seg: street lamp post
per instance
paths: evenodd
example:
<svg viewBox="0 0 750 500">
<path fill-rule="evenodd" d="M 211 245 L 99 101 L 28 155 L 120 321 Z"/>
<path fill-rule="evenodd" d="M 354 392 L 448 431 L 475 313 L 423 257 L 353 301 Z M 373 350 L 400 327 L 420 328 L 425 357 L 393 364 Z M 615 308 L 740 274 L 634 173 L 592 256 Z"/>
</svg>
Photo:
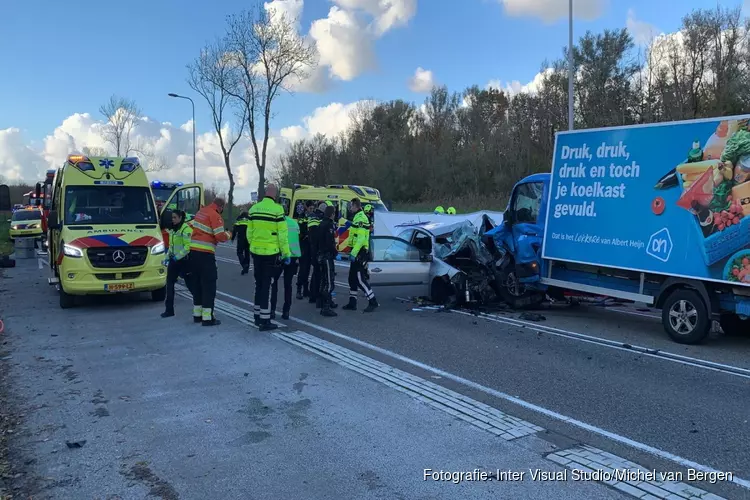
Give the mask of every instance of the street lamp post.
<svg viewBox="0 0 750 500">
<path fill-rule="evenodd" d="M 568 110 L 569 130 L 574 130 L 574 83 L 573 50 L 573 0 L 569 0 L 569 34 L 568 57 Z"/>
<path fill-rule="evenodd" d="M 190 101 L 192 106 L 192 113 L 193 151 L 193 183 L 197 183 L 196 176 L 196 131 L 195 112 L 195 108 L 194 101 L 189 97 L 180 95 L 173 93 L 168 94 L 169 97 L 186 99 Z"/>
</svg>

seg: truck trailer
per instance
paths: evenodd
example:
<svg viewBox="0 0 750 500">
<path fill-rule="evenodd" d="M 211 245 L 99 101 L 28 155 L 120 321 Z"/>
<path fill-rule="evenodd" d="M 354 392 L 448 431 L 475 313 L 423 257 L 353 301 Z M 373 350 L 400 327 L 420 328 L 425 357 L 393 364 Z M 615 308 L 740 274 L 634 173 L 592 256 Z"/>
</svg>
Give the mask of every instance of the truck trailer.
<svg viewBox="0 0 750 500">
<path fill-rule="evenodd" d="M 557 133 L 551 173 L 534 174 L 516 183 L 501 225 L 487 233 L 502 256 L 499 268 L 519 304 L 542 292 L 554 298 L 566 290 L 619 298 L 661 308 L 664 331 L 677 343 L 698 344 L 709 335 L 714 320 L 718 320 L 726 333 L 750 333 L 750 115 L 732 117 L 561 132 Z"/>
</svg>

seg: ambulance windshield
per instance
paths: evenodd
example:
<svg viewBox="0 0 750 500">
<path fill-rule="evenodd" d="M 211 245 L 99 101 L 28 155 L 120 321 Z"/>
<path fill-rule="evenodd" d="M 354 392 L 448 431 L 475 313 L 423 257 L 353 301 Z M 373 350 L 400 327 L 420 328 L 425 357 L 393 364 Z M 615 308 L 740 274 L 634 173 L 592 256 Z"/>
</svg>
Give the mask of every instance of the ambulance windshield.
<svg viewBox="0 0 750 500">
<path fill-rule="evenodd" d="M 157 216 L 153 203 L 150 189 L 146 187 L 102 186 L 68 186 L 65 191 L 65 212 L 64 219 L 66 225 L 126 224 L 157 224 Z"/>
</svg>

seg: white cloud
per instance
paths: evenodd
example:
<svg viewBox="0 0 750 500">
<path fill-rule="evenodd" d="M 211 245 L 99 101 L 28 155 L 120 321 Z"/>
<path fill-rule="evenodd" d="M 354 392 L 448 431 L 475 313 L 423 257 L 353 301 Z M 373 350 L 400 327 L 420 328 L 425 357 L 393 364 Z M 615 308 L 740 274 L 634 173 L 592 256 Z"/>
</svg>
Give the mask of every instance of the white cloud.
<svg viewBox="0 0 750 500">
<path fill-rule="evenodd" d="M 332 0 L 335 4 L 329 11 L 326 17 L 312 22 L 308 36 L 317 50 L 319 59 L 317 68 L 310 72 L 309 79 L 298 87 L 302 90 L 325 91 L 327 77 L 346 81 L 350 81 L 365 72 L 374 69 L 377 63 L 374 47 L 375 41 L 394 28 L 406 25 L 416 13 L 416 0 Z M 301 5 L 302 0 L 286 0 L 296 2 Z M 280 3 L 284 0 L 273 0 Z"/>
<path fill-rule="evenodd" d="M 660 34 L 660 30 L 655 26 L 647 22 L 639 20 L 636 17 L 635 11 L 633 9 L 629 9 L 627 14 L 626 25 L 627 29 L 633 37 L 635 43 L 639 46 L 648 46 L 655 37 Z"/>
<path fill-rule="evenodd" d="M 506 13 L 511 16 L 518 17 L 530 16 L 531 17 L 537 17 L 548 23 L 552 23 L 561 19 L 567 19 L 569 15 L 569 4 L 568 0 L 498 0 L 503 6 Z M 601 16 L 609 0 L 575 0 L 573 10 L 574 17 L 585 20 L 594 20 Z"/>
<path fill-rule="evenodd" d="M 520 81 L 516 80 L 504 83 L 499 80 L 492 80 L 487 84 L 486 88 L 493 88 L 507 92 L 511 96 L 521 93 L 535 94 L 540 90 L 543 84 L 545 77 L 551 74 L 554 70 L 552 68 L 548 68 L 543 71 L 536 74 L 530 82 L 523 84 Z"/>
<path fill-rule="evenodd" d="M 42 179 L 46 169 L 59 167 L 69 154 L 80 151 L 85 147 L 97 147 L 111 150 L 103 139 L 104 124 L 87 113 L 77 113 L 67 118 L 37 147 L 33 147 L 18 128 L 0 129 L 0 172 L 7 181 L 25 181 L 33 184 Z M 193 168 L 192 149 L 192 121 L 176 126 L 168 122 L 159 122 L 150 118 L 144 118 L 136 124 L 131 135 L 131 142 L 164 161 L 170 167 L 165 170 L 150 173 L 149 178 L 167 181 L 191 181 Z M 276 160 L 294 141 L 320 133 L 329 136 L 335 136 L 346 130 L 351 125 L 351 114 L 359 104 L 332 103 L 326 106 L 318 108 L 301 120 L 301 125 L 291 126 L 270 134 L 267 164 L 270 171 Z M 202 133 L 196 137 L 196 160 L 198 181 L 208 186 L 215 185 L 221 189 L 227 189 L 226 172 L 217 133 Z M 258 179 L 252 146 L 244 137 L 233 150 L 232 163 L 236 184 L 235 197 L 240 202 L 249 200 L 251 191 L 255 189 Z M 148 157 L 141 156 L 142 161 L 148 169 Z"/>
<path fill-rule="evenodd" d="M 435 85 L 434 76 L 432 70 L 427 70 L 421 67 L 417 67 L 415 73 L 409 80 L 408 84 L 411 91 L 418 93 L 425 93 L 430 92 Z"/>
</svg>

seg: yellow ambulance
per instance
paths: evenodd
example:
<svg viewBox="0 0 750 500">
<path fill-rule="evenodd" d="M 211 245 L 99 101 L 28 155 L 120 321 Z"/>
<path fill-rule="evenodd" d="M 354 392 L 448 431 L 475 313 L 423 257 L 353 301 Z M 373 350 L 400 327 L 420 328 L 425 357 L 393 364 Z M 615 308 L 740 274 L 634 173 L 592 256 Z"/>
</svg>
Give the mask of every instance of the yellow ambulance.
<svg viewBox="0 0 750 500">
<path fill-rule="evenodd" d="M 338 220 L 337 243 L 339 252 L 348 253 L 350 249 L 347 244 L 349 236 L 349 229 L 353 215 L 348 204 L 354 198 L 359 198 L 364 206 L 368 204 L 372 205 L 375 218 L 378 212 L 384 212 L 388 211 L 381 199 L 380 190 L 371 187 L 356 185 L 343 185 L 339 184 L 320 186 L 295 184 L 293 189 L 283 187 L 280 191 L 280 202 L 284 208 L 286 214 L 296 219 L 304 215 L 306 202 L 311 201 L 318 203 L 328 201 L 332 202 L 336 208 L 336 220 Z"/>
<path fill-rule="evenodd" d="M 165 247 L 160 231 L 159 216 L 146 174 L 137 157 L 89 157 L 82 155 L 70 155 L 54 176 L 48 224 L 49 265 L 54 275 L 49 282 L 58 286 L 60 307 L 66 308 L 74 306 L 75 296 L 132 292 L 150 292 L 153 301 L 163 301 L 166 291 Z"/>
</svg>

